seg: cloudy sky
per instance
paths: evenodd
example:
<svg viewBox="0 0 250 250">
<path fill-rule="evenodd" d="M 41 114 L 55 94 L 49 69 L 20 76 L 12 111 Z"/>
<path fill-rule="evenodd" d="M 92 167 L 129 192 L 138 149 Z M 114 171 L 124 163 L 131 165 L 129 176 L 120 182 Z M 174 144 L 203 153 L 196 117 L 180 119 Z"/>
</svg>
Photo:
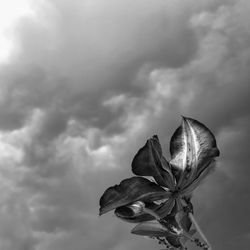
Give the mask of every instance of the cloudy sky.
<svg viewBox="0 0 250 250">
<path fill-rule="evenodd" d="M 131 176 L 131 162 L 138 149 L 154 134 L 158 134 L 166 156 L 169 157 L 169 139 L 181 121 L 181 115 L 192 117 L 206 124 L 215 133 L 221 154 L 216 170 L 194 193 L 194 203 L 197 219 L 215 250 L 249 249 L 250 241 L 249 213 L 250 209 L 250 170 L 248 161 L 250 144 L 250 85 L 250 1 L 244 0 L 90 0 L 0 0 L 0 188 L 0 250 L 159 250 L 159 245 L 154 241 L 130 234 L 133 225 L 120 221 L 111 213 L 98 217 L 99 198 L 105 189 Z"/>
</svg>

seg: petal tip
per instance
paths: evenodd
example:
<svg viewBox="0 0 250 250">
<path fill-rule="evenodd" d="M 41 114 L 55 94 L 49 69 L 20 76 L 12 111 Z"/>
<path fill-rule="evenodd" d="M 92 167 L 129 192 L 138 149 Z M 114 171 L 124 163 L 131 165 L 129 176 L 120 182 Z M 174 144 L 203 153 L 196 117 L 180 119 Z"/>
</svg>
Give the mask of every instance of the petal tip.
<svg viewBox="0 0 250 250">
<path fill-rule="evenodd" d="M 103 215 L 105 212 L 101 207 L 99 210 L 99 216 Z"/>
<path fill-rule="evenodd" d="M 216 147 L 215 157 L 219 157 L 220 155 L 220 150 L 217 148 Z"/>
<path fill-rule="evenodd" d="M 159 138 L 157 134 L 156 134 L 152 136 L 152 140 L 153 139 L 159 140 Z"/>
<path fill-rule="evenodd" d="M 197 121 L 195 119 L 185 116 L 181 115 L 182 119 L 184 122 L 191 121 Z"/>
</svg>

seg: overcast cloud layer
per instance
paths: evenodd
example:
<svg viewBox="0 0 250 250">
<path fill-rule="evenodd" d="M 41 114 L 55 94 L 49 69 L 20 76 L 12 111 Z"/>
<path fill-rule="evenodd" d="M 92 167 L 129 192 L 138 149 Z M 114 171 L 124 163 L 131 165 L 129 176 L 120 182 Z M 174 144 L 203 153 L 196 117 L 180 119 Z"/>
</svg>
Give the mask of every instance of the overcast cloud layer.
<svg viewBox="0 0 250 250">
<path fill-rule="evenodd" d="M 0 250 L 115 250 L 160 249 L 156 242 L 129 233 L 133 226 L 120 221 L 111 214 L 98 217 L 98 201 L 105 189 L 132 175 L 130 164 L 137 150 L 154 134 L 158 134 L 167 157 L 170 137 L 181 121 L 180 114 L 195 118 L 204 123 L 215 133 L 221 154 L 218 160 L 218 168 L 194 194 L 195 214 L 215 250 L 249 249 L 250 241 L 249 213 L 250 209 L 250 170 L 248 161 L 250 144 L 250 92 L 250 5 L 250 1 L 176 0 L 88 0 L 68 1 L 64 0 L 28 1 L 29 11 L 18 19 L 8 30 L 8 36 L 12 43 L 11 54 L 0 63 Z"/>
</svg>

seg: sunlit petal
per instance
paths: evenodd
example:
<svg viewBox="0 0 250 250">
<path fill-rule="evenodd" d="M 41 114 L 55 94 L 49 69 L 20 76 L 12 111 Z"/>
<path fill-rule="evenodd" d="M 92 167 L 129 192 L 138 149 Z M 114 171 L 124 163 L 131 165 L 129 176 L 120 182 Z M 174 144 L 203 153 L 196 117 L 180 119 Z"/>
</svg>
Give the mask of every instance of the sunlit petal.
<svg viewBox="0 0 250 250">
<path fill-rule="evenodd" d="M 176 175 L 178 180 L 177 187 L 182 187 L 194 180 L 197 174 L 198 173 L 203 170 L 206 163 L 212 161 L 210 160 L 219 155 L 219 151 L 216 145 L 216 141 L 214 136 L 210 130 L 206 126 L 199 122 L 193 119 L 184 117 L 183 118 L 181 126 L 177 128 L 171 139 L 170 143 L 170 147 L 171 159 L 170 163 L 177 173 Z"/>
</svg>

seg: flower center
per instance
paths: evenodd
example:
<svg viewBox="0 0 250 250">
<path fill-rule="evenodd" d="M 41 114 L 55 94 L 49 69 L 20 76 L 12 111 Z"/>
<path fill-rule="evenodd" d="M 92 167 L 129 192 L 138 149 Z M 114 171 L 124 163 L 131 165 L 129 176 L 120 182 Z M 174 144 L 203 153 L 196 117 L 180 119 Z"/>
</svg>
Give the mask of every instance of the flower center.
<svg viewBox="0 0 250 250">
<path fill-rule="evenodd" d="M 172 192 L 172 197 L 175 199 L 179 197 L 180 195 L 180 194 L 179 190 L 176 190 Z"/>
</svg>

